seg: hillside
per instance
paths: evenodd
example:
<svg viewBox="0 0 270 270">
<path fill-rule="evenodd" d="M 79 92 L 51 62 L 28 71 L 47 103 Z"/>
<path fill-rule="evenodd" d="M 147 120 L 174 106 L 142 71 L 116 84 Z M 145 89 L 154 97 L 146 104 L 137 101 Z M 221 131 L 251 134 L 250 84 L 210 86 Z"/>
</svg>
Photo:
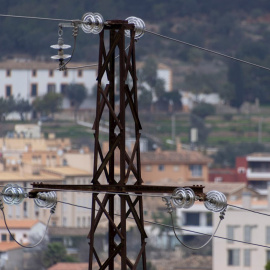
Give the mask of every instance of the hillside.
<svg viewBox="0 0 270 270">
<path fill-rule="evenodd" d="M 251 1 L 242 0 L 230 1 L 210 0 L 206 1 L 192 0 L 172 0 L 166 1 L 140 0 L 132 2 L 107 0 L 103 1 L 91 1 L 82 0 L 78 1 L 50 0 L 45 1 L 27 0 L 4 0 L 1 4 L 1 14 L 9 14 L 69 19 L 81 18 L 84 13 L 89 11 L 101 13 L 105 19 L 124 19 L 130 16 L 136 16 L 141 18 L 145 21 L 147 29 L 206 48 L 214 50 L 265 66 L 270 66 L 270 49 L 269 45 L 270 37 L 270 2 L 265 0 Z M 174 89 L 183 89 L 195 92 L 218 92 L 227 102 L 236 107 L 240 106 L 243 101 L 253 101 L 258 97 L 262 103 L 266 104 L 270 102 L 270 95 L 268 89 L 270 81 L 267 71 L 241 64 L 174 42 L 146 33 L 139 41 L 137 45 L 137 59 L 142 60 L 159 55 L 158 60 L 170 66 L 174 73 Z M 58 32 L 58 21 L 40 21 L 0 17 L 0 38 L 1 55 L 2 59 L 16 56 L 36 58 L 50 61 L 50 56 L 55 53 L 49 46 L 57 42 Z M 98 50 L 98 36 L 92 35 L 87 35 L 80 31 L 73 61 L 83 60 L 96 62 Z M 64 29 L 64 39 L 67 44 L 73 44 L 71 33 L 71 29 Z"/>
</svg>

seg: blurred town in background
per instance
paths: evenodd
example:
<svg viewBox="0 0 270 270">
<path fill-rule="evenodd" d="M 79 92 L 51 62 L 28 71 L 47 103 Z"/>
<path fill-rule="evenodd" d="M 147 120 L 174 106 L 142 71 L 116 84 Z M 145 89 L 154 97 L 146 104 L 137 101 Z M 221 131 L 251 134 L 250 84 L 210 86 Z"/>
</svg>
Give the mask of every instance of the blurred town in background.
<svg viewBox="0 0 270 270">
<path fill-rule="evenodd" d="M 148 270 L 172 269 L 177 270 L 269 269 L 270 253 L 270 227 L 269 223 L 270 205 L 270 96 L 268 71 L 210 54 L 195 48 L 163 40 L 145 33 L 144 37 L 136 43 L 137 61 L 139 115 L 143 129 L 140 143 L 142 178 L 146 185 L 181 186 L 204 185 L 204 193 L 214 189 L 225 194 L 229 204 L 240 208 L 229 207 L 215 238 L 204 248 L 196 251 L 188 249 L 179 244 L 171 229 L 156 224 L 172 225 L 162 198 L 144 198 L 144 209 L 145 227 L 148 236 L 147 247 Z M 1 49 L 0 74 L 0 185 L 16 184 L 30 191 L 34 182 L 56 184 L 90 185 L 93 175 L 94 136 L 92 128 L 96 113 L 96 87 L 98 48 L 98 37 L 79 35 L 75 58 L 68 64 L 73 67 L 89 66 L 84 68 L 58 71 L 58 63 L 49 59 L 53 52 L 48 46 L 57 43 L 58 25 L 54 22 L 36 22 L 0 17 Z M 107 19 L 123 19 L 131 15 L 136 15 L 145 21 L 147 29 L 265 66 L 270 67 L 269 47 L 270 27 L 270 3 L 262 0 L 254 3 L 239 0 L 229 3 L 208 0 L 206 4 L 198 1 L 137 1 L 132 4 L 107 2 L 90 5 L 85 0 L 75 4 L 58 1 L 45 4 L 32 0 L 25 3 L 16 0 L 12 5 L 7 0 L 1 9 L 1 13 L 21 15 L 68 18 L 80 17 L 86 11 L 98 11 Z M 46 232 L 45 239 L 40 246 L 32 250 L 24 249 L 15 243 L 0 217 L 0 269 L 20 269 L 31 270 L 40 269 L 57 270 L 66 269 L 81 270 L 88 269 L 89 250 L 87 236 L 90 230 L 91 210 L 77 206 L 91 207 L 92 193 L 57 191 L 59 203 L 46 231 L 46 224 L 50 214 L 48 210 L 38 208 L 30 198 L 19 205 L 4 205 L 7 223 L 14 237 L 20 242 L 26 244 L 36 243 Z M 199 246 L 207 240 L 217 226 L 219 214 L 210 212 L 198 201 L 191 209 L 176 209 L 175 218 L 182 240 L 193 247 Z M 99 247 L 104 254 L 108 251 L 107 237 L 101 222 L 98 229 Z M 131 219 L 128 225 L 129 245 L 135 249 L 139 238 L 134 229 L 135 222 Z M 103 121 L 100 127 L 100 135 L 103 149 L 108 148 L 108 121 Z M 127 123 L 126 147 L 130 150 L 136 141 Z M 64 40 L 71 43 L 70 29 L 64 29 Z M 244 210 L 260 211 L 264 216 Z"/>
</svg>

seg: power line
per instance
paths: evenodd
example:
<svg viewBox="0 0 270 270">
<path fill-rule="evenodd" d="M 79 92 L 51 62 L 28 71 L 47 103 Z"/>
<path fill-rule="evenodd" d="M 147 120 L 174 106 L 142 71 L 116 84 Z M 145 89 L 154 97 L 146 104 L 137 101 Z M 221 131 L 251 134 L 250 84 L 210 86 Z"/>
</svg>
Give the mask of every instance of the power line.
<svg viewBox="0 0 270 270">
<path fill-rule="evenodd" d="M 138 193 L 116 192 L 100 191 L 77 191 L 65 189 L 47 188 L 39 188 L 37 187 L 33 188 L 29 188 L 25 187 L 22 189 L 29 190 L 38 190 L 45 191 L 43 190 L 50 191 L 68 192 L 85 193 L 96 194 L 111 195 L 128 196 L 141 197 L 145 197 L 160 198 L 164 197 L 164 194 L 150 194 L 146 193 L 142 194 Z M 226 205 L 240 210 L 242 210 L 247 211 L 253 213 L 270 217 L 270 214 L 265 213 L 246 208 L 230 204 L 228 204 Z M 0 192 L 1 195 L 6 196 L 4 195 L 9 196 L 12 195 L 8 193 L 4 193 Z M 0 185 L 0 187 L 6 187 L 6 185 Z"/>
<path fill-rule="evenodd" d="M 257 64 L 234 57 L 221 53 L 217 51 L 211 50 L 197 45 L 173 38 L 154 32 L 146 29 L 144 29 L 145 32 L 162 38 L 165 39 L 185 45 L 204 51 L 213 54 L 230 59 L 231 60 L 237 61 L 243 63 L 262 69 L 269 71 L 270 71 L 270 68 Z M 56 18 L 36 17 L 28 16 L 12 15 L 4 14 L 0 14 L 0 17 L 18 18 L 29 19 L 43 20 L 52 21 L 72 22 L 76 21 L 82 23 L 87 23 L 80 20 L 62 19 Z M 85 65 L 87 66 L 78 67 L 78 68 L 91 67 L 92 65 L 89 66 Z M 72 67 L 74 68 L 68 68 L 70 69 L 74 69 L 77 67 Z M 97 64 L 93 65 L 96 66 L 96 65 Z"/>
<path fill-rule="evenodd" d="M 26 16 L 6 14 L 0 14 L 0 17 L 17 18 L 28 19 L 41 20 L 52 21 L 69 22 L 79 21 L 82 22 L 81 20 L 75 20 L 65 19 L 53 18 L 39 17 L 33 16 L 35 17 L 31 16 Z"/>
<path fill-rule="evenodd" d="M 247 211 L 258 214 L 270 217 L 270 214 L 264 213 L 249 209 L 242 207 L 229 204 L 227 204 L 228 206 L 233 207 L 238 209 Z"/>
<path fill-rule="evenodd" d="M 179 230 L 193 233 L 205 236 L 207 236 L 211 237 L 212 235 L 196 231 L 187 229 L 185 229 L 178 227 L 174 227 L 171 225 L 164 224 L 152 221 L 150 221 L 144 220 L 144 223 L 161 226 L 171 229 L 175 228 L 175 229 Z M 253 243 L 230 238 L 214 235 L 215 238 L 232 241 L 244 244 L 256 246 L 265 248 L 270 249 L 270 246 Z M 90 210 L 92 210 L 92 208 L 90 207 L 83 206 L 66 202 L 61 201 L 57 201 L 57 202 L 73 206 Z M 127 218 L 133 220 L 135 219 L 131 217 L 130 217 Z M 115 214 L 115 215 L 120 216 L 119 214 Z M 97 208 L 96 211 L 99 211 Z"/>
<path fill-rule="evenodd" d="M 145 32 L 149 33 L 168 40 L 172 41 L 189 46 L 197 49 L 202 50 L 206 52 L 221 56 L 229 59 L 247 64 L 255 67 L 270 71 L 270 68 L 266 67 L 247 61 L 237 58 L 231 56 L 215 51 L 202 47 L 196 45 L 183 41 L 173 38 L 157 33 L 145 29 Z"/>
</svg>

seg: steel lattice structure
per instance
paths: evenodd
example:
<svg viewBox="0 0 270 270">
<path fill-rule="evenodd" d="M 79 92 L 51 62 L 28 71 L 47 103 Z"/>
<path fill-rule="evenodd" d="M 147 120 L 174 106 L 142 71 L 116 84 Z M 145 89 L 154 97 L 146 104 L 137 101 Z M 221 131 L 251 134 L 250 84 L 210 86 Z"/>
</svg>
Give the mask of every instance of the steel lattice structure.
<svg viewBox="0 0 270 270">
<path fill-rule="evenodd" d="M 137 85 L 135 50 L 135 25 L 126 21 L 114 20 L 105 22 L 103 30 L 100 32 L 99 57 L 97 84 L 96 118 L 93 126 L 95 139 L 94 162 L 92 185 L 61 185 L 37 183 L 32 184 L 34 189 L 29 193 L 29 197 L 35 198 L 39 192 L 48 192 L 52 190 L 88 191 L 92 193 L 92 206 L 91 227 L 88 235 L 90 248 L 89 255 L 89 270 L 97 263 L 100 269 L 117 270 L 116 263 L 120 261 L 121 270 L 130 269 L 136 269 L 140 263 L 142 270 L 146 270 L 146 240 L 147 236 L 144 227 L 142 193 L 171 193 L 178 187 L 166 186 L 142 185 L 140 154 L 140 135 L 141 126 L 138 114 Z M 140 243 L 136 256 L 132 258 L 128 255 L 129 245 L 127 245 L 127 218 L 134 218 L 140 237 Z M 96 232 L 102 218 L 107 219 L 108 251 L 107 258 L 101 257 L 96 244 Z M 135 143 L 131 151 L 126 150 L 126 110 L 130 110 L 133 119 Z M 109 121 L 108 150 L 102 149 L 99 130 L 101 122 L 106 115 Z M 198 197 L 204 199 L 203 186 L 190 186 Z M 106 52 L 106 42 L 105 33 L 109 34 L 109 48 Z M 117 97 L 115 93 L 119 93 L 120 103 L 116 104 Z M 107 84 L 103 88 L 102 83 L 107 78 Z M 120 177 L 116 170 L 120 166 Z M 125 33 L 131 37 L 126 40 Z M 130 191 L 136 196 L 129 196 Z M 119 55 L 116 56 L 117 49 Z M 115 75 L 119 72 L 119 77 Z M 116 213 L 118 208 L 120 213 Z"/>
<path fill-rule="evenodd" d="M 137 83 L 135 53 L 135 34 L 134 25 L 130 24 L 126 21 L 108 21 L 100 35 L 99 60 L 97 83 L 97 92 L 96 117 L 93 128 L 95 132 L 94 166 L 92 183 L 95 185 L 101 184 L 99 179 L 102 173 L 104 173 L 107 185 L 119 186 L 130 185 L 130 179 L 133 179 L 131 184 L 137 186 L 142 184 L 140 161 L 140 134 L 141 126 L 138 114 L 137 89 Z M 88 236 L 90 240 L 89 269 L 92 269 L 92 264 L 95 257 L 100 269 L 114 269 L 114 263 L 117 256 L 120 256 L 121 266 L 122 270 L 129 268 L 136 269 L 139 262 L 141 261 L 144 269 L 146 269 L 146 253 L 145 249 L 146 243 L 145 239 L 147 236 L 144 229 L 142 197 L 119 196 L 120 204 L 120 222 L 116 222 L 115 215 L 116 199 L 114 194 L 107 194 L 101 198 L 99 198 L 103 195 L 93 194 L 92 205 L 92 219 L 90 232 Z M 102 263 L 95 247 L 95 233 L 101 219 L 102 215 L 106 216 L 108 223 L 108 258 Z M 133 261 L 128 257 L 127 230 L 126 223 L 129 216 L 135 219 L 141 238 L 141 245 L 136 259 Z M 109 149 L 105 153 L 102 149 L 99 136 L 99 127 L 102 117 L 105 113 L 109 113 Z M 136 141 L 130 154 L 127 150 L 125 141 L 126 139 L 126 109 L 130 109 L 134 122 L 134 134 Z M 108 51 L 106 53 L 104 35 L 106 31 L 109 31 L 110 42 Z M 120 179 L 116 179 L 115 175 L 116 159 L 120 168 Z M 118 83 L 115 83 L 116 79 L 116 62 L 119 58 L 119 76 Z M 102 81 L 105 75 L 109 81 L 103 89 L 102 85 Z M 120 99 L 119 108 L 116 104 L 116 92 L 120 93 L 119 94 Z M 125 38 L 125 31 L 130 31 L 130 38 Z M 126 46 L 126 39 L 129 42 L 127 51 L 125 50 Z M 118 48 L 119 53 L 119 57 L 116 58 L 116 52 Z M 131 86 L 127 82 L 128 78 L 131 78 Z M 115 89 L 115 85 L 118 85 L 118 89 Z M 96 212 L 97 206 L 99 210 Z"/>
</svg>

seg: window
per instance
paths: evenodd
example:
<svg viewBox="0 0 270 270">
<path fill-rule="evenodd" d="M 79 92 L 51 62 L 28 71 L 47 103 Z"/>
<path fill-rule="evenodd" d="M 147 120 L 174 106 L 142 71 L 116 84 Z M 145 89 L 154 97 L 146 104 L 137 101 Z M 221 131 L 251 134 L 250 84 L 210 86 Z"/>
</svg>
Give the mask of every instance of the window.
<svg viewBox="0 0 270 270">
<path fill-rule="evenodd" d="M 24 217 L 28 217 L 27 210 L 27 202 L 23 202 L 23 207 Z"/>
<path fill-rule="evenodd" d="M 219 176 L 218 176 L 214 178 L 214 182 L 222 182 L 223 180 L 223 178 Z"/>
<path fill-rule="evenodd" d="M 77 227 L 80 227 L 81 225 L 81 221 L 80 217 L 77 217 Z"/>
<path fill-rule="evenodd" d="M 173 167 L 173 171 L 177 172 L 178 170 L 179 172 L 179 166 L 178 165 L 174 165 Z"/>
<path fill-rule="evenodd" d="M 270 261 L 270 250 L 267 250 L 266 253 L 266 262 Z"/>
<path fill-rule="evenodd" d="M 201 177 L 202 175 L 202 165 L 193 164 L 195 165 L 190 165 L 189 168 L 192 176 L 195 177 Z"/>
<path fill-rule="evenodd" d="M 11 71 L 12 70 L 8 69 L 6 71 L 6 76 L 9 77 L 11 76 Z"/>
<path fill-rule="evenodd" d="M 37 73 L 38 72 L 34 69 L 33 71 L 32 69 L 32 76 L 35 77 L 36 77 Z"/>
<path fill-rule="evenodd" d="M 159 172 L 160 171 L 164 171 L 165 169 L 164 165 L 162 164 L 161 163 L 158 167 Z"/>
<path fill-rule="evenodd" d="M 12 96 L 12 87 L 9 85 L 7 85 L 6 88 L 6 96 L 7 98 Z"/>
<path fill-rule="evenodd" d="M 1 234 L 1 241 L 3 242 L 7 241 L 7 234 Z"/>
<path fill-rule="evenodd" d="M 184 225 L 197 226 L 201 225 L 200 224 L 200 213 L 198 212 L 186 212 L 185 215 L 185 220 Z"/>
<path fill-rule="evenodd" d="M 53 70 L 49 70 L 49 77 L 53 77 L 54 75 L 54 71 Z"/>
<path fill-rule="evenodd" d="M 65 217 L 63 217 L 63 227 L 66 227 L 67 225 L 67 218 Z"/>
<path fill-rule="evenodd" d="M 247 267 L 251 266 L 251 250 L 249 249 L 244 249 L 244 266 Z"/>
<path fill-rule="evenodd" d="M 60 90 L 62 95 L 65 96 L 66 94 L 68 85 L 66 84 L 61 84 L 61 89 Z"/>
<path fill-rule="evenodd" d="M 256 228 L 254 227 L 256 226 L 246 225 L 244 227 L 244 241 L 248 242 L 252 242 L 252 229 Z"/>
<path fill-rule="evenodd" d="M 229 238 L 227 241 L 229 243 L 233 243 L 233 241 L 232 240 L 228 240 L 230 239 L 234 239 L 234 232 L 235 226 L 228 225 L 227 228 L 227 238 Z"/>
<path fill-rule="evenodd" d="M 228 252 L 228 265 L 231 266 L 239 266 L 240 262 L 240 249 L 229 249 Z"/>
<path fill-rule="evenodd" d="M 14 240 L 15 238 L 15 234 L 11 234 L 10 236 L 9 234 L 9 241 L 16 241 Z"/>
<path fill-rule="evenodd" d="M 206 225 L 208 226 L 212 226 L 213 224 L 213 217 L 212 212 L 207 212 L 206 215 Z"/>
<path fill-rule="evenodd" d="M 152 171 L 152 166 L 150 165 L 146 165 L 145 167 L 145 171 Z"/>
<path fill-rule="evenodd" d="M 78 77 L 82 77 L 83 75 L 83 71 L 82 70 L 78 70 Z"/>
<path fill-rule="evenodd" d="M 270 244 L 270 226 L 267 226 L 266 229 L 266 244 Z"/>
<path fill-rule="evenodd" d="M 55 93 L 56 92 L 56 88 L 55 84 L 48 84 L 47 89 L 47 93 Z"/>
<path fill-rule="evenodd" d="M 31 84 L 31 94 L 30 92 L 31 97 L 36 97 L 37 95 L 37 87 L 38 89 L 37 84 Z"/>
</svg>

